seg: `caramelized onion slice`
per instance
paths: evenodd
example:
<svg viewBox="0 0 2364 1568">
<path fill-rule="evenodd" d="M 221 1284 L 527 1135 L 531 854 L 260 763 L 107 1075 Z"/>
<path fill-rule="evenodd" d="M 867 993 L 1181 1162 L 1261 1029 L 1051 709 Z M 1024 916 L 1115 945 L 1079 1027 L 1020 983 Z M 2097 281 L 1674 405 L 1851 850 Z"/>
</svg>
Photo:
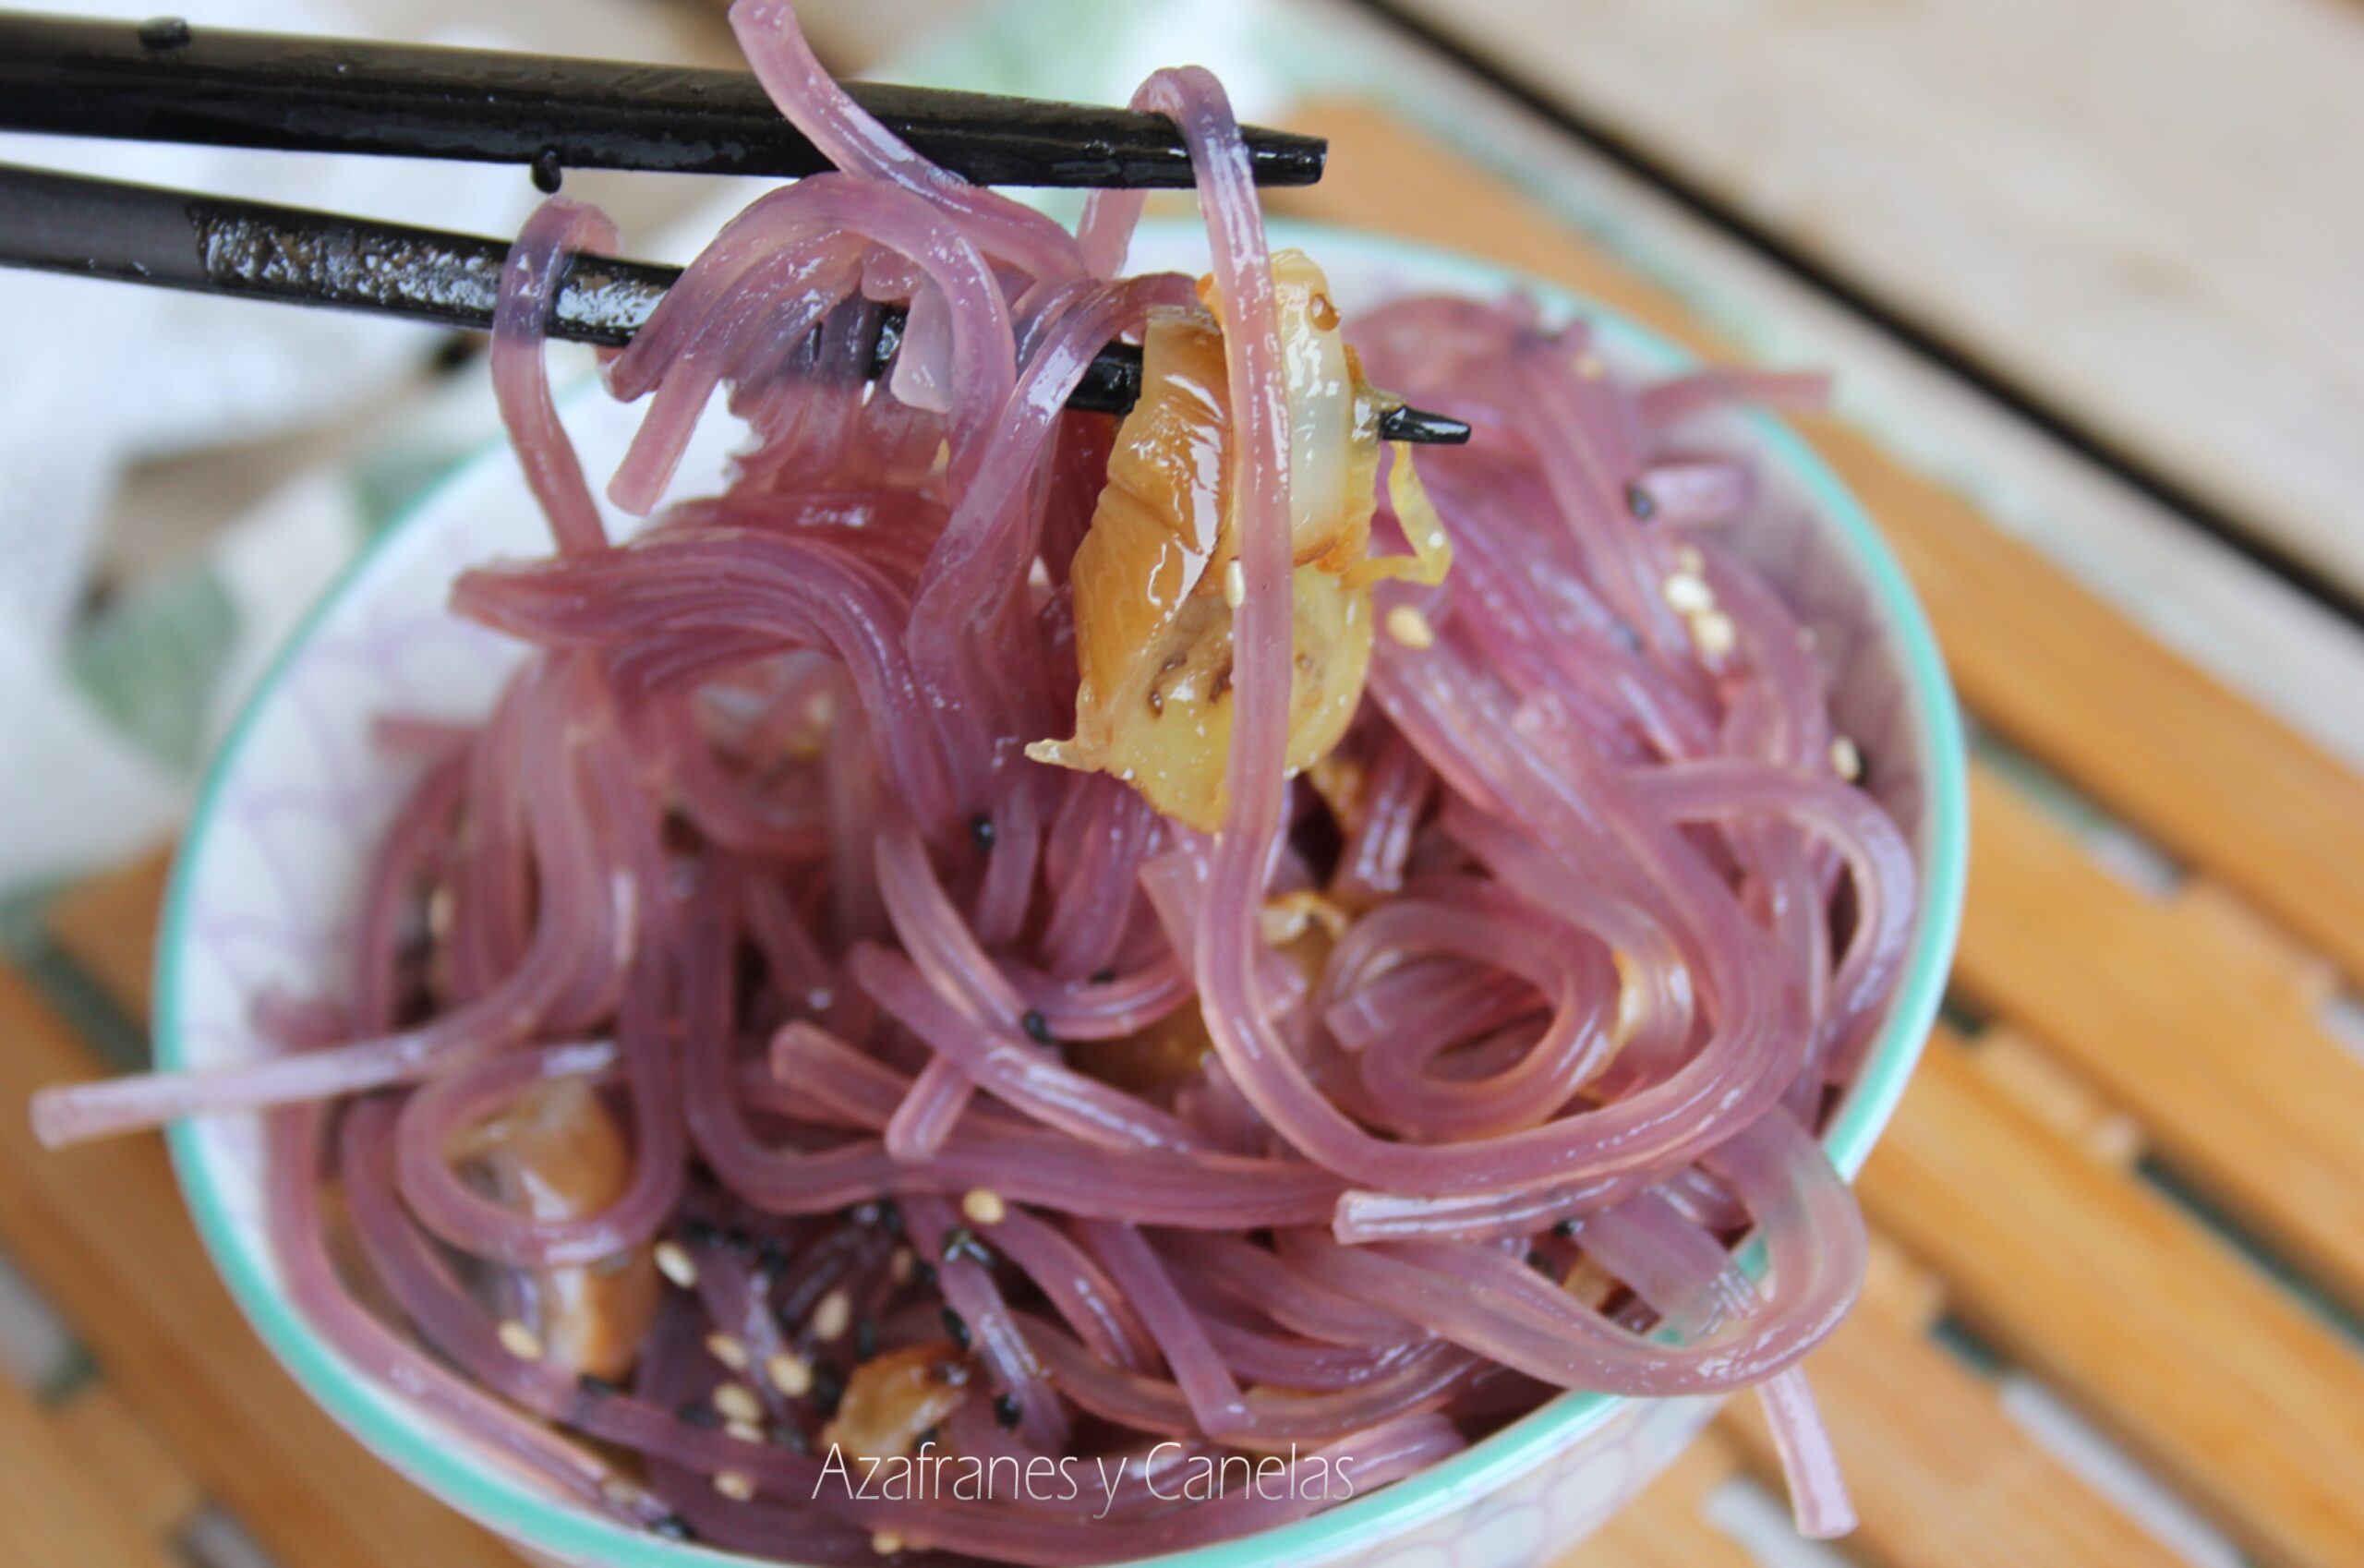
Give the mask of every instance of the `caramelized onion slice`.
<svg viewBox="0 0 2364 1568">
<path fill-rule="evenodd" d="M 585 1081 L 570 1077 L 539 1085 L 456 1140 L 453 1152 L 476 1180 L 503 1205 L 541 1220 L 570 1221 L 594 1214 L 612 1204 L 631 1182 L 630 1147 L 616 1116 Z M 587 1265 L 519 1272 L 515 1294 L 522 1322 L 540 1343 L 545 1361 L 566 1371 L 618 1381 L 630 1372 L 654 1320 L 660 1289 L 648 1248 L 642 1246 Z"/>
<path fill-rule="evenodd" d="M 1074 737 L 1029 746 L 1035 761 L 1107 772 L 1134 785 L 1159 811 L 1206 832 L 1223 818 L 1231 723 L 1232 618 L 1237 550 L 1227 473 L 1229 418 L 1221 323 L 1207 311 L 1153 311 L 1144 335 L 1144 393 L 1121 425 L 1093 521 L 1071 567 L 1080 680 Z M 1390 497 L 1415 553 L 1375 558 L 1369 553 L 1378 466 L 1377 395 L 1363 380 L 1320 271 L 1298 251 L 1272 259 L 1289 410 L 1295 667 L 1287 762 L 1292 770 L 1312 766 L 1343 736 L 1359 703 L 1372 645 L 1371 583 L 1389 576 L 1435 583 L 1451 559 L 1442 529 L 1403 454 L 1394 461 Z"/>
</svg>

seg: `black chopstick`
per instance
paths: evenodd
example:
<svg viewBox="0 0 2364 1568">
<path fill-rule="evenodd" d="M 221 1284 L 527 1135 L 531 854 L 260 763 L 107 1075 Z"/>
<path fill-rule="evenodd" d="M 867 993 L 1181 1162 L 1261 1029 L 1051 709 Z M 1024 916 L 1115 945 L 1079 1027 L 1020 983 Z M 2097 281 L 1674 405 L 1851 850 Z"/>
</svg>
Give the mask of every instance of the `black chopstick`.
<svg viewBox="0 0 2364 1568">
<path fill-rule="evenodd" d="M 0 164 L 0 265 L 291 304 L 356 310 L 477 331 L 489 330 L 508 246 L 495 239 Z M 680 275 L 679 268 L 578 252 L 571 259 L 548 327 L 553 338 L 611 346 L 626 344 Z M 1097 356 L 1067 405 L 1080 410 L 1122 413 L 1140 396 L 1142 368 L 1138 346 L 1112 343 Z M 1378 425 L 1384 440 L 1454 445 L 1470 438 L 1466 424 L 1410 407 L 1383 411 Z M 900 340 L 901 312 L 883 308 L 869 374 L 884 374 Z"/>
<path fill-rule="evenodd" d="M 140 24 L 0 11 L 0 128 L 101 138 L 509 163 L 534 168 L 545 177 L 562 168 L 613 168 L 788 177 L 821 172 L 829 163 L 780 115 L 754 77 L 743 72 L 256 33 L 194 26 L 170 18 Z M 1188 156 L 1173 124 L 1155 114 L 854 81 L 848 92 L 923 155 L 980 185 L 1176 188 L 1192 183 Z M 1320 180 L 1327 148 L 1321 139 L 1244 127 L 1258 183 L 1297 187 Z"/>
</svg>

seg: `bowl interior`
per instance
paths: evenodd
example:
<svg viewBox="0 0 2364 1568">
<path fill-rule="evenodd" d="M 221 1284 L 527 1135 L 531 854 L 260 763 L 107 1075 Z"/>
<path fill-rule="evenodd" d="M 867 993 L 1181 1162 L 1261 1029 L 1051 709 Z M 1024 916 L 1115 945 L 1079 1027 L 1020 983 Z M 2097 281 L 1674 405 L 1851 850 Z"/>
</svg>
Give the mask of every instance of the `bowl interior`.
<svg viewBox="0 0 2364 1568">
<path fill-rule="evenodd" d="M 234 1063 L 263 1049 L 248 1020 L 253 1001 L 274 987 L 312 995 L 342 988 L 344 930 L 366 855 L 411 779 L 371 750 L 371 721 L 388 711 L 476 719 L 521 657 L 519 647 L 447 614 L 444 598 L 455 573 L 491 558 L 544 553 L 548 538 L 506 446 L 494 440 L 388 530 L 308 616 L 263 681 L 215 764 L 175 866 L 160 949 L 155 1052 L 166 1068 Z M 1809 623 L 1834 675 L 1834 714 L 1873 763 L 1868 782 L 1913 840 L 1921 876 L 1916 947 L 1866 1066 L 1825 1135 L 1835 1162 L 1851 1176 L 1887 1120 L 1924 1038 L 1951 955 L 1964 874 L 1964 800 L 1959 718 L 1932 636 L 1899 568 L 1855 501 L 1795 435 L 1764 414 L 1731 411 L 1700 422 L 1701 440 L 1755 452 L 1767 491 L 1761 517 L 1733 541 Z M 254 1117 L 223 1116 L 175 1126 L 170 1139 L 186 1194 L 215 1260 L 259 1332 L 317 1399 L 391 1463 L 495 1529 L 567 1561 L 684 1565 L 722 1562 L 722 1555 L 622 1530 L 563 1502 L 498 1455 L 473 1451 L 340 1357 L 286 1305 L 260 1222 L 259 1132 Z M 1576 1440 L 1622 1402 L 1572 1393 L 1426 1473 L 1294 1526 L 1168 1561 L 1237 1568 L 1330 1556 L 1437 1516 Z M 1689 363 L 1680 351 L 1572 295 L 1471 259 L 1345 231 L 1275 223 L 1275 245 L 1302 245 L 1321 259 L 1348 312 L 1410 292 L 1442 290 L 1488 296 L 1524 287 L 1554 320 L 1578 312 L 1595 320 L 1601 350 L 1619 368 L 1660 373 Z M 639 415 L 584 385 L 561 400 L 566 422 L 595 477 L 620 456 Z M 676 496 L 718 488 L 737 429 L 718 409 L 681 465 Z M 1195 223 L 1145 224 L 1131 266 L 1201 270 L 1205 244 Z"/>
</svg>

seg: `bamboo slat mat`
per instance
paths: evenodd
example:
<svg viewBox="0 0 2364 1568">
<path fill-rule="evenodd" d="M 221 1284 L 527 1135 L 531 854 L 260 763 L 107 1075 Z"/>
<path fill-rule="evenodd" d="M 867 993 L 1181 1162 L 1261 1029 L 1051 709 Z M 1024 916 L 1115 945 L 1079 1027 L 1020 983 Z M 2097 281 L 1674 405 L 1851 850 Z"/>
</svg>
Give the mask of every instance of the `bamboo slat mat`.
<svg viewBox="0 0 2364 1568">
<path fill-rule="evenodd" d="M 2271 1568 L 2350 1568 L 2364 1562 L 2364 1066 L 2325 1021 L 2335 995 L 2364 982 L 2364 783 L 2148 639 L 1942 490 L 1845 427 L 1820 421 L 1808 432 L 1887 529 L 1929 607 L 1983 740 L 1973 787 L 1972 873 L 1954 1009 L 1861 1183 L 1877 1238 L 1865 1305 L 1809 1365 L 1864 1521 L 1839 1555 L 1865 1568 L 2141 1568 L 2177 1562 L 2156 1510 L 2197 1514 L 2202 1551 L 2225 1543 Z M 308 1404 L 248 1333 L 204 1260 L 152 1140 L 42 1155 L 27 1136 L 21 1104 L 33 1086 L 102 1070 L 90 1041 L 94 995 L 129 1019 L 142 1016 L 161 859 L 97 878 L 49 906 L 50 986 L 0 968 L 0 1250 L 73 1329 L 91 1366 L 39 1394 L 0 1382 L 0 1562 L 156 1563 L 226 1518 L 284 1568 L 464 1568 L 515 1561 L 368 1457 Z M 1494 182 L 1368 109 L 1333 105 L 1302 117 L 1334 140 L 1331 178 L 1288 209 L 1488 255 L 1571 284 L 1707 353 L 1716 342 L 1689 310 Z M 1750 1402 L 1744 1401 L 1565 1568 L 1746 1568 L 1749 1508 L 1779 1469 Z M 2124 1507 L 2123 1465 L 2094 1465 L 2091 1433 L 2150 1479 Z"/>
</svg>

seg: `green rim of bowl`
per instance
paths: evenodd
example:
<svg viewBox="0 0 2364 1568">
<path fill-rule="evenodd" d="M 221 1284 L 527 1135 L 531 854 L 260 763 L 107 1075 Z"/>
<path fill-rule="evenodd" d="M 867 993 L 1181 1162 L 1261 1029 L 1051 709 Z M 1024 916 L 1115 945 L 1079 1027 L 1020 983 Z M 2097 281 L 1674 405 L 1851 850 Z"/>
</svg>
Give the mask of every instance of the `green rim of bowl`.
<svg viewBox="0 0 2364 1568">
<path fill-rule="evenodd" d="M 1856 500 L 1798 435 L 1771 416 L 1752 410 L 1744 416 L 1770 456 L 1795 475 L 1863 568 L 1884 625 L 1900 648 L 1928 764 L 1926 843 L 1914 942 L 1888 1018 L 1823 1141 L 1836 1167 L 1853 1177 L 1901 1095 L 1934 1020 L 1954 950 L 1966 877 L 1968 826 L 1963 742 L 1959 709 L 1933 633 L 1901 569 Z M 555 1556 L 653 1568 L 706 1568 L 747 1558 L 655 1538 L 552 1499 L 396 1417 L 248 1258 L 191 1127 L 179 1123 L 167 1135 L 184 1194 L 215 1264 L 259 1334 L 317 1401 L 393 1466 L 494 1530 Z M 1374 1545 L 1487 1492 L 1596 1429 L 1626 1402 L 1619 1395 L 1572 1392 L 1429 1469 L 1315 1516 L 1248 1537 L 1155 1560 L 1164 1568 L 1262 1568 Z M 200 791 L 167 895 L 158 962 L 155 1054 L 160 1069 L 183 1065 L 180 979 L 194 877 L 222 794 L 255 723 L 325 619 L 362 585 L 387 545 L 436 509 L 452 486 L 497 456 L 506 442 L 496 437 L 426 490 L 376 537 L 303 619 L 273 659 L 225 739 Z M 1274 222 L 1272 241 L 1415 274 L 1421 283 L 1490 297 L 1518 287 L 1553 313 L 1586 315 L 1612 347 L 1670 369 L 1696 358 L 1582 295 L 1459 253 L 1325 225 Z M 1192 222 L 1144 224 L 1145 233 L 1197 231 Z M 1742 1255 L 1753 1273 L 1763 1269 L 1761 1247 Z"/>
</svg>

